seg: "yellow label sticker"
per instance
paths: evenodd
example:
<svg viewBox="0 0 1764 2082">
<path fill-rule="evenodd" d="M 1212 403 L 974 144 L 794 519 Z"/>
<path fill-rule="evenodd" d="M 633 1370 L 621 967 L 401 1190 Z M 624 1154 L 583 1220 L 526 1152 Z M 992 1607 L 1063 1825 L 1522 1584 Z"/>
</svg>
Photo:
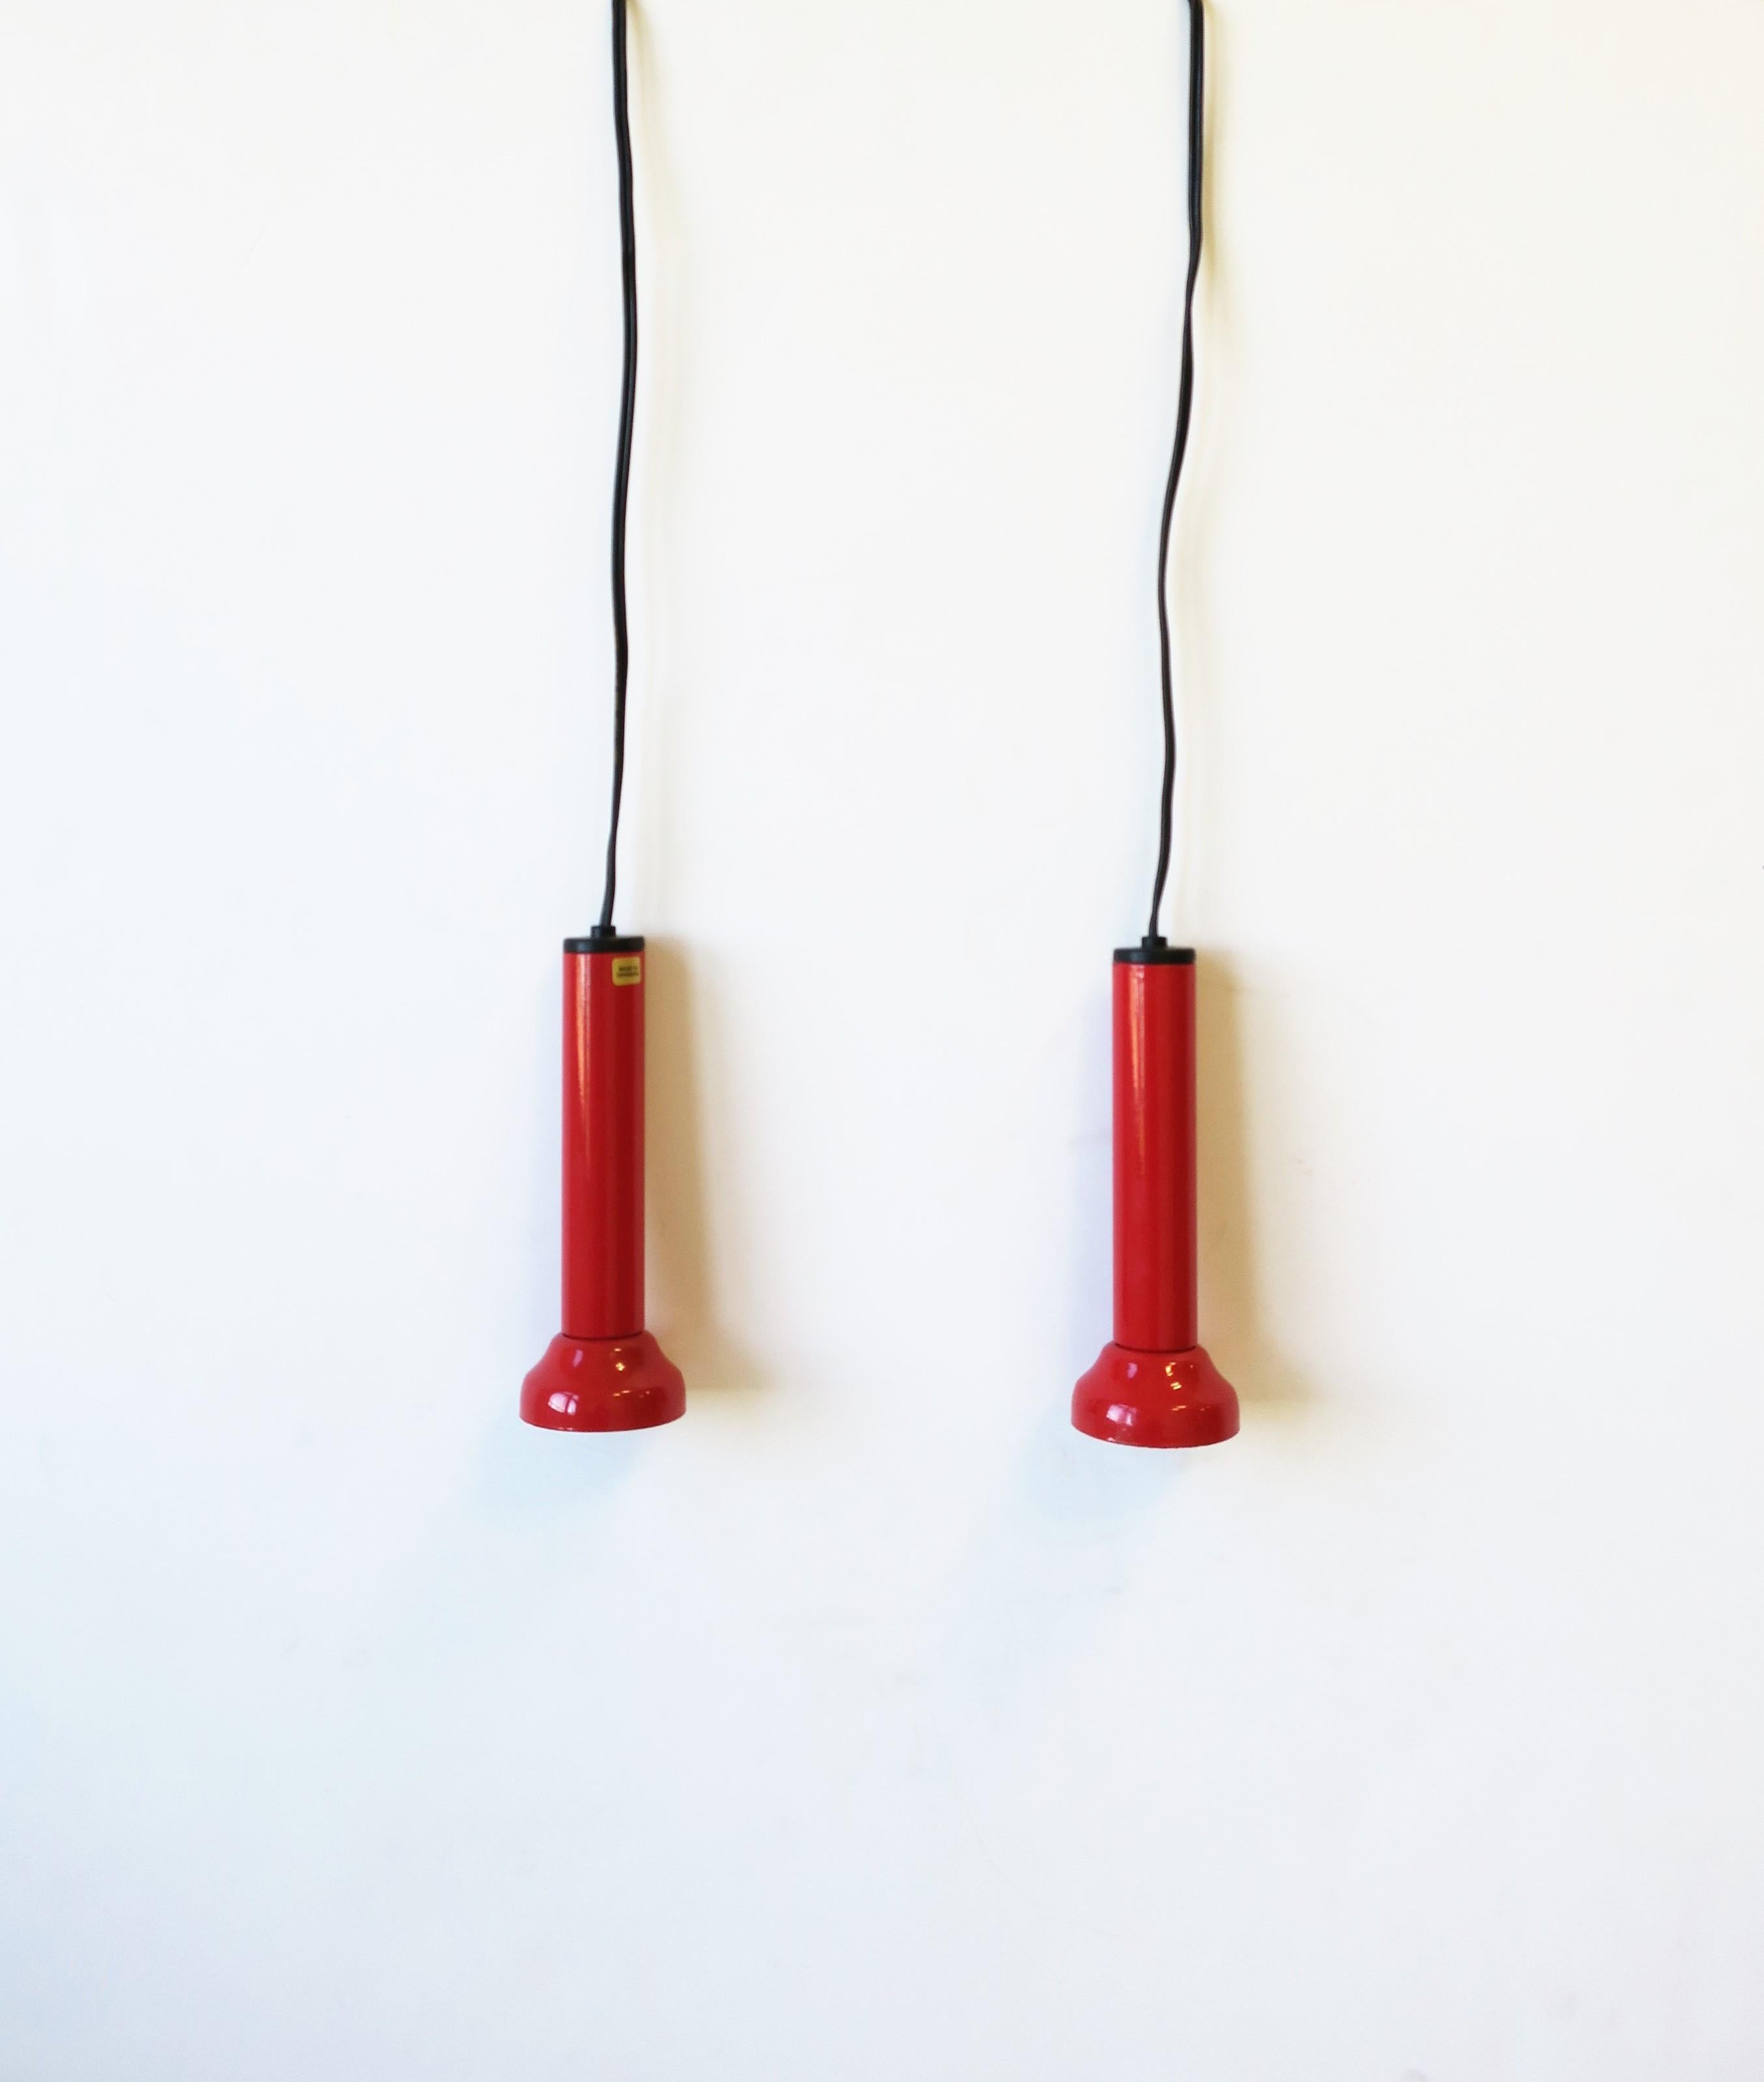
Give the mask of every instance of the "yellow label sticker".
<svg viewBox="0 0 1764 2082">
<path fill-rule="evenodd" d="M 643 979 L 643 963 L 641 956 L 615 958 L 612 967 L 612 980 L 615 986 L 629 986 L 640 984 Z"/>
</svg>

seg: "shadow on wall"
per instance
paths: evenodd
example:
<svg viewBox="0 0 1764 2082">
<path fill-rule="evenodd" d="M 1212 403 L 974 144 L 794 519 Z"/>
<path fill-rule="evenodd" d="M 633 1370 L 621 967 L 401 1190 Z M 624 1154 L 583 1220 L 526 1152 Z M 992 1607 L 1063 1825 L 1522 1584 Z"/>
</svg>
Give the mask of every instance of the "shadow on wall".
<svg viewBox="0 0 1764 2082">
<path fill-rule="evenodd" d="M 651 938 L 648 941 L 646 1110 L 651 1326 L 686 1377 L 688 1393 L 754 1391 L 764 1384 L 761 1370 L 720 1322 L 716 1301 L 720 1271 L 710 1224 L 710 1157 L 706 1134 L 707 1095 L 698 1037 L 701 1001 L 688 963 L 677 945 Z"/>
<path fill-rule="evenodd" d="M 1251 996 L 1229 961 L 1206 956 L 1197 972 L 1198 1148 L 1201 1275 L 1201 1324 L 1202 1340 L 1234 1387 L 1247 1410 L 1268 1414 L 1295 1414 L 1315 1401 L 1299 1364 L 1268 1339 L 1260 1275 L 1260 1242 L 1267 1229 L 1265 1216 L 1259 1224 L 1255 1174 L 1251 1160 L 1251 1108 L 1264 1109 L 1265 1065 L 1253 1088 L 1247 1069 L 1244 1010 Z"/>
</svg>

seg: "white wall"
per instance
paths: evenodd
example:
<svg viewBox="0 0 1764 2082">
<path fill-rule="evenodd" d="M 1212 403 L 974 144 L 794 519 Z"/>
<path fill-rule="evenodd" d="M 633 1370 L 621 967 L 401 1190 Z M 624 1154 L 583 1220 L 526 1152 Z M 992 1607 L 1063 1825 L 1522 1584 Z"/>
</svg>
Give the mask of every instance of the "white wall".
<svg viewBox="0 0 1764 2082">
<path fill-rule="evenodd" d="M 522 1432 L 518 1380 L 555 1329 L 557 943 L 590 920 L 601 838 L 610 636 L 602 571 L 618 355 L 604 11 L 597 0 L 4 0 L 0 6 L 0 2082 L 1753 2082 L 1764 2071 L 1764 6 L 1758 0 L 1220 0 L 1201 421 L 1176 589 L 1189 745 L 1179 928 L 1203 947 L 1208 1341 L 1246 1397 L 1234 1446 L 1192 1460 L 1092 1446 L 1065 1407 L 1108 1329 L 1106 991 L 1110 947 L 1139 929 L 1157 777 L 1150 568 L 1174 390 L 1184 30 L 1175 0 L 645 0 L 636 44 L 649 358 L 634 573 L 639 641 L 626 924 L 657 942 L 653 971 L 652 1320 L 690 1376 L 689 1420 L 635 1441 L 566 1441 Z"/>
</svg>

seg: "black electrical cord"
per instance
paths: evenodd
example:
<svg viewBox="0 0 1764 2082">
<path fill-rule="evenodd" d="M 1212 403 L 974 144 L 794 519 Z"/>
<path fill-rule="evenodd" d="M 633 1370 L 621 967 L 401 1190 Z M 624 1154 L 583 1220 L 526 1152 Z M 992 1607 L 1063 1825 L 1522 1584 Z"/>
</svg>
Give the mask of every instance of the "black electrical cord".
<svg viewBox="0 0 1764 2082">
<path fill-rule="evenodd" d="M 627 0 L 611 0 L 614 121 L 618 177 L 624 328 L 624 359 L 614 482 L 611 569 L 615 658 L 612 790 L 603 898 L 597 935 L 612 936 L 617 883 L 617 854 L 623 788 L 630 651 L 627 575 L 627 541 L 638 373 L 639 327 L 634 164 L 630 120 Z M 1159 821 L 1159 845 L 1147 943 L 1160 944 L 1159 919 L 1170 868 L 1178 753 L 1168 597 L 1169 568 L 1175 506 L 1190 436 L 1195 383 L 1194 311 L 1203 246 L 1205 62 L 1205 0 L 1188 0 L 1190 23 L 1188 188 L 1189 257 L 1186 279 L 1177 422 L 1160 532 L 1158 586 L 1164 757 Z"/>
<path fill-rule="evenodd" d="M 1194 313 L 1203 242 L 1205 65 L 1205 19 L 1203 0 L 1188 0 L 1190 23 L 1188 177 L 1189 253 L 1184 300 L 1179 402 L 1173 453 L 1163 512 L 1158 577 L 1164 757 L 1159 828 L 1159 848 L 1147 939 L 1149 946 L 1162 945 L 1159 918 L 1171 864 L 1174 801 L 1178 752 L 1168 596 L 1170 560 L 1175 506 L 1190 435 L 1195 383 Z"/>
<path fill-rule="evenodd" d="M 624 330 L 623 374 L 615 470 L 611 547 L 611 569 L 615 665 L 611 803 L 603 900 L 596 937 L 612 938 L 617 880 L 617 853 L 623 786 L 630 650 L 626 570 L 627 526 L 638 374 L 639 318 L 633 158 L 630 116 L 627 0 L 611 0 L 614 120 L 618 176 Z"/>
</svg>

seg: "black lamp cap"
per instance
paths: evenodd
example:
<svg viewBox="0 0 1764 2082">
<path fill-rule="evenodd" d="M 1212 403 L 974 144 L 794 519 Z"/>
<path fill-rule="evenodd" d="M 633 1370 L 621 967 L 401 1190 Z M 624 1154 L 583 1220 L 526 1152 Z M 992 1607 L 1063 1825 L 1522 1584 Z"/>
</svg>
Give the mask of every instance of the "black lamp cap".
<svg viewBox="0 0 1764 2082">
<path fill-rule="evenodd" d="M 1115 963 L 1120 965 L 1161 966 L 1192 966 L 1196 958 L 1193 948 L 1173 947 L 1160 938 L 1148 937 L 1138 947 L 1117 950 L 1114 956 Z"/>
<path fill-rule="evenodd" d="M 643 953 L 646 944 L 644 937 L 622 937 L 611 929 L 597 928 L 589 937 L 567 939 L 563 944 L 564 953 L 573 955 L 632 955 Z"/>
</svg>

